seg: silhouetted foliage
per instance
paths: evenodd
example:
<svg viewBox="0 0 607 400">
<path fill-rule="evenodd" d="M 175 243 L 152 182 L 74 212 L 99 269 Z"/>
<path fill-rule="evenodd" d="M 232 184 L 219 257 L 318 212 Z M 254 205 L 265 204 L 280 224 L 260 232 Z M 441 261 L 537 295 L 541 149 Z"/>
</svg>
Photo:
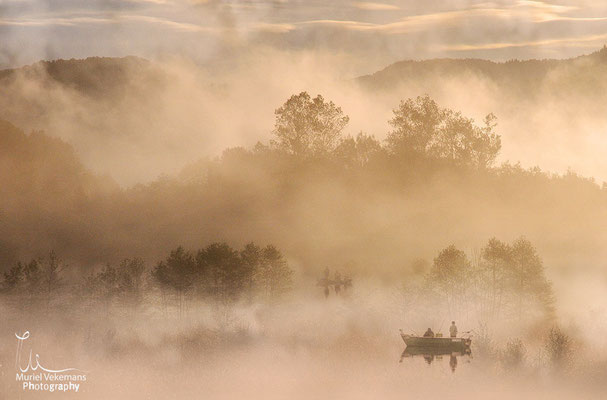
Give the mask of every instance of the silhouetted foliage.
<svg viewBox="0 0 607 400">
<path fill-rule="evenodd" d="M 195 292 L 200 296 L 214 300 L 224 304 L 240 300 L 252 300 L 257 297 L 266 300 L 278 298 L 290 289 L 292 272 L 280 252 L 272 244 L 262 249 L 253 243 L 247 244 L 243 250 L 239 252 L 230 247 L 227 243 L 213 243 L 196 253 L 195 259 L 181 247 L 173 251 L 167 260 L 160 263 L 152 270 L 152 275 L 155 281 L 161 288 L 174 290 L 180 296 L 189 292 L 191 288 L 196 288 Z"/>
<path fill-rule="evenodd" d="M 556 369 L 562 369 L 568 367 L 572 360 L 573 352 L 573 343 L 571 338 L 557 326 L 554 326 L 550 331 L 547 338 L 546 337 L 545 348 L 550 362 Z"/>
<path fill-rule="evenodd" d="M 48 306 L 57 295 L 64 282 L 62 275 L 63 270 L 68 266 L 56 255 L 55 251 L 51 251 L 46 258 L 33 259 L 28 263 L 17 262 L 13 267 L 3 274 L 4 278 L 1 287 L 5 293 L 17 295 L 21 300 L 29 305 L 42 301 Z"/>
<path fill-rule="evenodd" d="M 92 274 L 85 279 L 84 286 L 85 293 L 95 298 L 95 297 L 104 301 L 108 308 L 114 300 L 119 300 L 122 304 L 137 305 L 143 296 L 143 280 L 145 269 L 145 265 L 142 259 L 139 258 L 123 259 L 117 267 L 107 264 L 98 274 Z"/>
<path fill-rule="evenodd" d="M 277 139 L 272 143 L 276 148 L 299 157 L 326 155 L 334 150 L 339 142 L 339 135 L 349 121 L 349 117 L 343 114 L 342 110 L 331 101 L 326 102 L 320 94 L 313 100 L 307 92 L 302 92 L 298 95 L 293 95 L 279 108 L 275 111 L 276 117 L 275 127 L 273 133 Z"/>
<path fill-rule="evenodd" d="M 183 247 L 179 247 L 170 253 L 166 260 L 161 262 L 153 269 L 152 274 L 153 277 L 159 285 L 161 289 L 168 290 L 174 290 L 178 300 L 180 315 L 181 313 L 185 294 L 190 290 L 193 285 L 197 266 L 192 254 L 184 250 Z"/>
<path fill-rule="evenodd" d="M 440 252 L 438 256 L 436 257 L 428 275 L 428 285 L 438 288 L 438 293 L 443 296 L 450 310 L 460 307 L 466 295 L 467 288 L 471 277 L 471 268 L 469 260 L 464 252 L 451 245 Z"/>
<path fill-rule="evenodd" d="M 4 273 L 4 284 L 3 289 L 7 291 L 11 291 L 20 285 L 23 280 L 23 266 L 21 263 L 17 263 L 17 265 L 13 266 L 10 270 Z"/>
<path fill-rule="evenodd" d="M 435 299 L 451 313 L 464 313 L 473 307 L 483 323 L 491 323 L 501 319 L 528 319 L 549 322 L 554 318 L 554 300 L 550 282 L 546 279 L 542 262 L 535 249 L 527 239 L 519 238 L 511 245 L 492 238 L 482 250 L 480 260 L 476 265 L 472 264 L 464 252 L 451 245 L 439 253 L 425 279 L 425 285 L 416 289 L 414 285 L 409 285 L 404 288 L 408 297 L 415 296 L 415 291 L 421 291 L 427 303 Z"/>
<path fill-rule="evenodd" d="M 505 348 L 501 352 L 500 357 L 503 367 L 507 370 L 515 370 L 522 366 L 524 362 L 527 353 L 527 349 L 521 340 L 517 338 L 513 339 L 509 339 L 506 343 Z"/>
<path fill-rule="evenodd" d="M 255 284 L 258 289 L 266 299 L 273 299 L 277 298 L 286 292 L 291 289 L 292 277 L 292 271 L 288 266 L 286 261 L 278 249 L 270 244 L 261 250 L 261 261 L 258 267 L 254 272 L 254 278 Z"/>
<path fill-rule="evenodd" d="M 519 301 L 518 308 L 519 318 L 524 311 L 523 307 L 524 301 L 535 301 L 540 304 L 546 314 L 550 316 L 554 315 L 554 300 L 551 283 L 546 279 L 542 262 L 536 250 L 528 239 L 521 237 L 512 244 L 512 254 L 513 284 Z"/>
<path fill-rule="evenodd" d="M 491 238 L 485 247 L 481 250 L 481 263 L 477 271 L 479 283 L 487 288 L 486 296 L 480 303 L 484 308 L 482 311 L 483 315 L 490 320 L 494 319 L 501 314 L 504 304 L 511 299 L 506 298 L 513 278 L 512 259 L 512 251 L 509 245 L 500 241 L 495 238 Z"/>
<path fill-rule="evenodd" d="M 253 271 L 249 265 L 242 262 L 237 251 L 233 249 L 226 243 L 214 243 L 198 251 L 196 259 L 199 274 L 198 280 L 206 292 L 212 297 L 220 300 L 226 302 L 237 299 L 243 292 L 247 286 L 246 282 L 252 279 Z"/>
<path fill-rule="evenodd" d="M 484 168 L 492 166 L 501 148 L 501 138 L 494 132 L 496 118 L 492 113 L 486 116 L 483 127 L 476 126 L 473 120 L 449 109 L 440 108 L 436 102 L 426 95 L 415 99 L 409 99 L 400 103 L 398 108 L 394 110 L 394 116 L 390 123 L 394 129 L 389 133 L 387 140 L 387 148 L 389 152 L 399 157 L 410 158 L 426 158 L 450 161 L 457 165 Z"/>
<path fill-rule="evenodd" d="M 125 259 L 119 264 L 118 285 L 119 290 L 126 295 L 129 299 L 137 301 L 140 300 L 141 293 L 143 289 L 145 266 L 144 261 L 140 258 L 135 257 L 130 259 Z"/>
<path fill-rule="evenodd" d="M 334 152 L 335 158 L 339 160 L 346 168 L 363 168 L 376 159 L 383 156 L 384 149 L 382 147 L 381 142 L 374 137 L 360 132 L 355 138 L 348 136 L 342 139 Z"/>
</svg>

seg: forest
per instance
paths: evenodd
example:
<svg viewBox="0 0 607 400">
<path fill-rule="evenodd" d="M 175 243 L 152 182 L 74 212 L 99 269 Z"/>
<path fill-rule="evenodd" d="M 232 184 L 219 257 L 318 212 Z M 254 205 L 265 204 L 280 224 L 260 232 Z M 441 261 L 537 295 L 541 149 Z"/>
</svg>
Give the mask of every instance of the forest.
<svg viewBox="0 0 607 400">
<path fill-rule="evenodd" d="M 189 213 L 207 209 L 215 218 L 236 219 L 245 225 L 276 207 L 286 214 L 296 207 L 301 188 L 315 190 L 311 200 L 319 202 L 306 211 L 324 215 L 334 206 L 322 191 L 332 185 L 342 185 L 348 192 L 364 198 L 356 212 L 379 193 L 404 191 L 404 199 L 415 199 L 418 192 L 452 185 L 484 191 L 500 190 L 499 195 L 518 196 L 506 190 L 515 185 L 524 191 L 526 185 L 564 191 L 582 187 L 588 197 L 604 198 L 606 189 L 574 174 L 555 176 L 509 164 L 494 166 L 502 144 L 494 114 L 488 114 L 481 125 L 455 111 L 443 108 L 427 95 L 399 102 L 389 123 L 392 129 L 383 142 L 363 132 L 354 137 L 341 134 L 350 119 L 333 101 L 303 92 L 292 96 L 276 110 L 273 138 L 268 144 L 259 142 L 252 148 L 228 148 L 219 159 L 186 168 L 178 178 L 164 178 L 152 184 L 124 190 L 105 189 L 99 178 L 85 172 L 68 146 L 41 133 L 26 135 L 8 123 L 3 124 L 5 143 L 33 154 L 39 141 L 49 145 L 36 151 L 54 151 L 64 156 L 43 161 L 55 164 L 38 169 L 49 176 L 27 177 L 32 165 L 22 163 L 24 152 L 6 152 L 3 159 L 12 175 L 3 178 L 17 183 L 10 194 L 47 200 L 52 210 L 85 208 L 82 216 L 97 222 L 85 225 L 85 229 L 129 221 L 123 229 L 129 230 L 134 226 L 159 234 L 155 227 L 170 199 L 180 205 L 171 209 Z M 10 262 L 6 248 L 2 292 L 22 305 L 49 304 L 63 293 L 70 293 L 82 301 L 127 305 L 140 304 L 146 295 L 160 298 L 163 306 L 175 306 L 180 316 L 191 299 L 208 300 L 222 304 L 272 302 L 287 294 L 294 284 L 308 286 L 327 263 L 317 256 L 314 263 L 304 264 L 291 247 L 286 255 L 275 245 L 259 246 L 250 241 L 237 251 L 226 242 L 214 242 L 194 252 L 180 243 L 159 259 L 143 260 L 155 252 L 136 252 L 146 243 L 136 234 L 137 245 L 121 261 L 115 258 L 79 260 L 67 243 L 59 243 L 62 252 L 53 249 L 47 254 Z M 452 244 L 435 253 L 432 264 L 418 254 L 395 254 L 375 259 L 375 269 L 360 269 L 360 259 L 331 257 L 332 267 L 358 279 L 388 276 L 404 281 L 403 291 L 413 309 L 438 307 L 453 315 L 472 312 L 482 325 L 501 320 L 525 321 L 530 329 L 540 323 L 550 327 L 555 321 L 554 293 L 538 251 L 528 239 L 521 236 L 508 243 L 492 238 L 470 256 Z M 188 217 L 178 226 L 187 232 L 196 232 Z M 299 281 L 294 281 L 290 259 L 297 263 Z M 33 164 L 45 159 L 37 155 L 24 158 Z M 314 226 L 304 246 L 314 245 Z M 296 237 L 285 225 L 281 230 L 286 237 Z M 381 263 L 398 263 L 401 267 L 395 270 Z M 60 200 L 48 195 L 50 190 L 63 196 Z M 124 237 L 125 232 L 114 231 L 113 236 Z M 20 154 L 20 158 L 11 160 L 9 154 Z M 367 247 L 363 252 L 373 254 L 375 249 Z M 104 233 L 92 237 L 110 238 Z M 176 221 L 166 221 L 163 229 Z M 338 204 L 345 210 L 350 205 Z"/>
</svg>

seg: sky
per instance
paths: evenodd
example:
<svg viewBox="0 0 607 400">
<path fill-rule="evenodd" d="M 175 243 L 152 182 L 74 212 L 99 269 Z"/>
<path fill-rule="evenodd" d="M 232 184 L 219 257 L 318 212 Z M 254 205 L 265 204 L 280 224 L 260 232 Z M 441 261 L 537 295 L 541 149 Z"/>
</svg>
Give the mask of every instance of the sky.
<svg viewBox="0 0 607 400">
<path fill-rule="evenodd" d="M 14 67 L 45 59 L 135 55 L 153 59 L 165 56 L 185 56 L 204 63 L 220 63 L 262 46 L 286 51 L 313 50 L 344 54 L 352 59 L 354 74 L 368 73 L 401 59 L 424 59 L 442 57 L 463 58 L 485 58 L 499 61 L 515 58 L 565 58 L 591 52 L 607 42 L 607 2 L 586 0 L 533 1 L 429 0 L 387 0 L 379 2 L 366 2 L 347 0 L 116 0 L 0 0 L 0 67 Z"/>
</svg>

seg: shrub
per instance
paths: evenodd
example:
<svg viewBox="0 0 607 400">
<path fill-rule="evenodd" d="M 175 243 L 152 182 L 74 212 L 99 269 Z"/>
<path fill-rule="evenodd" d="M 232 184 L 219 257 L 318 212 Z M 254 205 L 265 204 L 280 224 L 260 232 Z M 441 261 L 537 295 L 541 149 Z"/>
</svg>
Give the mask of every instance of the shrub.
<svg viewBox="0 0 607 400">
<path fill-rule="evenodd" d="M 521 340 L 517 338 L 509 340 L 506 344 L 505 348 L 501 352 L 501 362 L 504 368 L 508 370 L 513 370 L 517 369 L 524 363 L 526 356 L 527 350 L 525 346 Z"/>
<path fill-rule="evenodd" d="M 557 326 L 555 326 L 550 331 L 545 344 L 545 348 L 549 362 L 555 367 L 559 368 L 567 366 L 571 362 L 573 353 L 573 346 L 572 339 Z"/>
</svg>

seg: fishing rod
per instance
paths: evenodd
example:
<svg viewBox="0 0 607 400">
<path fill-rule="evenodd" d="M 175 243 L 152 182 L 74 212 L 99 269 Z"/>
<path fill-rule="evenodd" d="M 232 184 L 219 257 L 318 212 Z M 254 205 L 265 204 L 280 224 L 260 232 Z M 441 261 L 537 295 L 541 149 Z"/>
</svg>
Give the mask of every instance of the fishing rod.
<svg viewBox="0 0 607 400">
<path fill-rule="evenodd" d="M 444 324 L 445 320 L 444 317 L 439 327 L 439 330 L 435 333 L 442 333 L 442 328 Z"/>
</svg>

